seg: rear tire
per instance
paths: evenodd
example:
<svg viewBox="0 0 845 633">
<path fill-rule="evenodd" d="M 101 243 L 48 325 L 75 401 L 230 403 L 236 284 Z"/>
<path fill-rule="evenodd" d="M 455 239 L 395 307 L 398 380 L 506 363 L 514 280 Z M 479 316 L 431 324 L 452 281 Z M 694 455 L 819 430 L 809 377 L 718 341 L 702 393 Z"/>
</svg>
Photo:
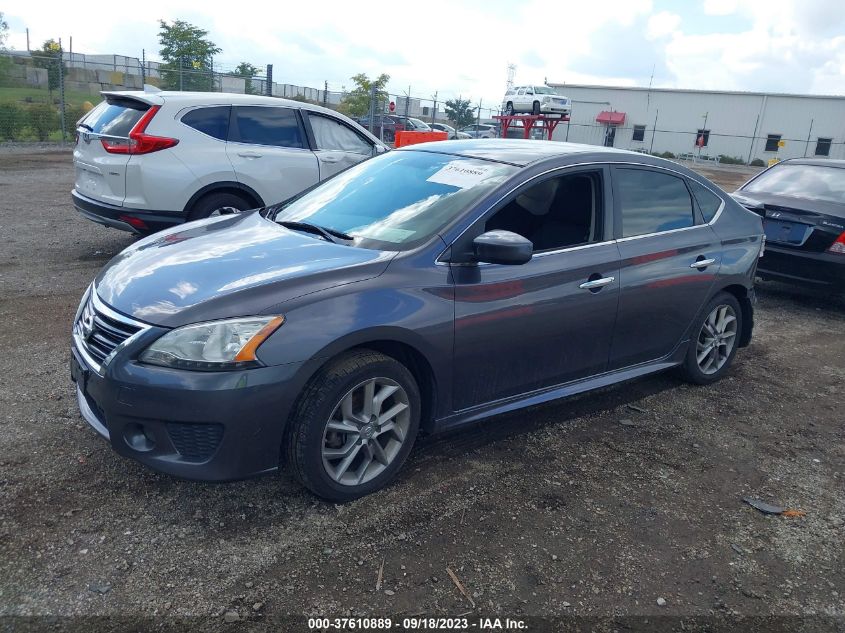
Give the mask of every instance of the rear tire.
<svg viewBox="0 0 845 633">
<path fill-rule="evenodd" d="M 512 102 L 507 102 L 504 114 L 508 116 L 511 116 L 515 114 L 514 107 Z"/>
<path fill-rule="evenodd" d="M 244 198 L 238 195 L 226 192 L 217 192 L 208 194 L 200 198 L 192 207 L 188 215 L 187 221 L 192 221 L 209 217 L 216 214 L 227 208 L 232 208 L 242 211 L 250 208 L 250 203 Z"/>
<path fill-rule="evenodd" d="M 701 385 L 709 384 L 721 379 L 730 368 L 736 353 L 742 328 L 742 310 L 736 298 L 727 292 L 720 292 L 711 300 L 703 311 L 692 334 L 685 360 L 681 368 L 684 378 L 690 382 Z"/>
<path fill-rule="evenodd" d="M 411 372 L 395 359 L 371 350 L 360 349 L 344 354 L 319 371 L 302 393 L 289 423 L 286 445 L 288 463 L 293 475 L 301 484 L 320 497 L 334 501 L 348 501 L 371 493 L 387 485 L 399 470 L 410 452 L 419 428 L 421 405 L 419 390 Z"/>
</svg>

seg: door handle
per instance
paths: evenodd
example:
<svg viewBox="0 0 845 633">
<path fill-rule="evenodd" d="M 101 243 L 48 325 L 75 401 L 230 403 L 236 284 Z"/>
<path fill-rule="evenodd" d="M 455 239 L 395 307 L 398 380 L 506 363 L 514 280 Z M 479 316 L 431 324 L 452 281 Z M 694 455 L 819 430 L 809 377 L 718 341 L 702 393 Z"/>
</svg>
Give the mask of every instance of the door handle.
<svg viewBox="0 0 845 633">
<path fill-rule="evenodd" d="M 237 156 L 245 158 L 258 158 L 262 157 L 262 154 L 254 152 L 238 152 Z"/>
<path fill-rule="evenodd" d="M 707 259 L 701 259 L 694 262 L 690 264 L 690 268 L 703 269 L 715 263 L 717 261 L 713 258 L 709 258 Z"/>
<path fill-rule="evenodd" d="M 590 290 L 599 289 L 607 285 L 612 283 L 615 279 L 615 277 L 605 277 L 585 282 L 579 285 L 579 289 L 585 289 Z"/>
</svg>

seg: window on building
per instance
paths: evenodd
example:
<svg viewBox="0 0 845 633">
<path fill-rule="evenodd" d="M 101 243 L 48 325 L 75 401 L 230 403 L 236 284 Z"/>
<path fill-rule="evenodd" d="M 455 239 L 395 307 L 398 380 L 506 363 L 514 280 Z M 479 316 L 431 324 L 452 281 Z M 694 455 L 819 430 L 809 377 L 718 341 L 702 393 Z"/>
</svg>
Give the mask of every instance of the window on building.
<svg viewBox="0 0 845 633">
<path fill-rule="evenodd" d="M 640 141 L 640 142 L 644 141 L 646 126 L 644 125 L 634 125 L 633 130 L 632 140 L 635 141 Z"/>
<path fill-rule="evenodd" d="M 427 106 L 423 106 L 422 109 L 422 115 L 425 116 L 429 116 L 429 107 Z"/>
<path fill-rule="evenodd" d="M 694 220 L 692 201 L 688 190 L 683 180 L 674 176 L 649 170 L 627 169 L 617 169 L 616 175 L 620 196 L 620 204 L 622 212 L 623 237 L 654 233 L 693 226 Z"/>
<path fill-rule="evenodd" d="M 820 136 L 817 140 L 815 151 L 815 156 L 829 156 L 832 140 L 831 138 L 821 138 Z"/>
<path fill-rule="evenodd" d="M 698 129 L 696 135 L 696 146 L 700 147 L 704 147 L 708 146 L 709 142 L 709 138 L 710 130 L 706 129 Z"/>
<path fill-rule="evenodd" d="M 769 134 L 767 137 L 766 143 L 764 151 L 769 152 L 777 152 L 779 147 L 780 142 L 782 137 L 778 134 Z"/>
</svg>

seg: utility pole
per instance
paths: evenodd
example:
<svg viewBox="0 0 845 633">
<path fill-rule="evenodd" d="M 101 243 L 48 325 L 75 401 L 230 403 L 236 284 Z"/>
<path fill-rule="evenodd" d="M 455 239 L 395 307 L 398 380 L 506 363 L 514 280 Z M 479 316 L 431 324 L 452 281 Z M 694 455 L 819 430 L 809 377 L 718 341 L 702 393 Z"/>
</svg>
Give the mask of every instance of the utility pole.
<svg viewBox="0 0 845 633">
<path fill-rule="evenodd" d="M 27 52 L 30 52 L 30 38 L 29 29 L 27 26 L 26 31 L 26 42 Z"/>
<path fill-rule="evenodd" d="M 145 65 L 146 67 L 145 54 L 145 49 L 142 49 L 141 67 L 142 89 L 144 84 L 146 83 L 146 70 Z"/>
<path fill-rule="evenodd" d="M 656 131 L 657 120 L 658 120 L 659 109 L 656 109 L 655 117 L 654 121 L 652 137 L 650 147 L 649 153 L 653 153 L 653 149 Z"/>
<path fill-rule="evenodd" d="M 327 101 L 328 83 L 326 79 L 324 83 L 323 106 L 326 107 L 327 105 Z"/>
<path fill-rule="evenodd" d="M 808 149 L 811 136 L 814 122 L 814 119 L 811 119 L 807 140 L 805 147 L 804 156 L 805 158 L 807 155 Z"/>
<path fill-rule="evenodd" d="M 266 79 L 265 94 L 268 96 L 273 96 L 273 64 L 266 64 Z"/>
<path fill-rule="evenodd" d="M 369 130 L 372 134 L 373 130 L 375 114 L 376 87 L 373 83 L 370 90 L 370 98 L 369 117 Z"/>
<path fill-rule="evenodd" d="M 478 105 L 477 120 L 477 125 L 480 125 L 480 118 L 482 101 L 480 98 Z"/>
<path fill-rule="evenodd" d="M 405 93 L 405 113 L 404 115 L 406 120 L 409 116 L 409 106 L 411 90 L 410 84 L 407 93 Z"/>
<path fill-rule="evenodd" d="M 433 96 L 433 107 L 431 119 L 431 122 L 434 123 L 436 122 L 436 118 L 438 99 L 438 93 L 437 90 Z"/>
</svg>

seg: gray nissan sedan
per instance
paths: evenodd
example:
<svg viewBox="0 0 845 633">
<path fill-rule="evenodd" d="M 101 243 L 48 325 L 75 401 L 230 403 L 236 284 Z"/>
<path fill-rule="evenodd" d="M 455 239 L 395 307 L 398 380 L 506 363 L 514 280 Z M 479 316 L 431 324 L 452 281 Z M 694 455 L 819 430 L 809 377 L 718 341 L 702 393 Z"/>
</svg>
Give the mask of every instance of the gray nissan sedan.
<svg viewBox="0 0 845 633">
<path fill-rule="evenodd" d="M 382 488 L 398 473 L 420 431 L 438 432 L 494 415 L 675 367 L 694 383 L 708 384 L 722 377 L 752 334 L 755 270 L 764 245 L 761 220 L 702 177 L 674 163 L 636 153 L 548 141 L 474 140 L 416 145 L 367 160 L 283 204 L 185 224 L 142 239 L 113 258 L 84 294 L 73 325 L 72 370 L 82 416 L 117 452 L 163 472 L 194 479 L 229 480 L 287 468 L 316 495 L 335 500 L 349 500 Z"/>
</svg>

